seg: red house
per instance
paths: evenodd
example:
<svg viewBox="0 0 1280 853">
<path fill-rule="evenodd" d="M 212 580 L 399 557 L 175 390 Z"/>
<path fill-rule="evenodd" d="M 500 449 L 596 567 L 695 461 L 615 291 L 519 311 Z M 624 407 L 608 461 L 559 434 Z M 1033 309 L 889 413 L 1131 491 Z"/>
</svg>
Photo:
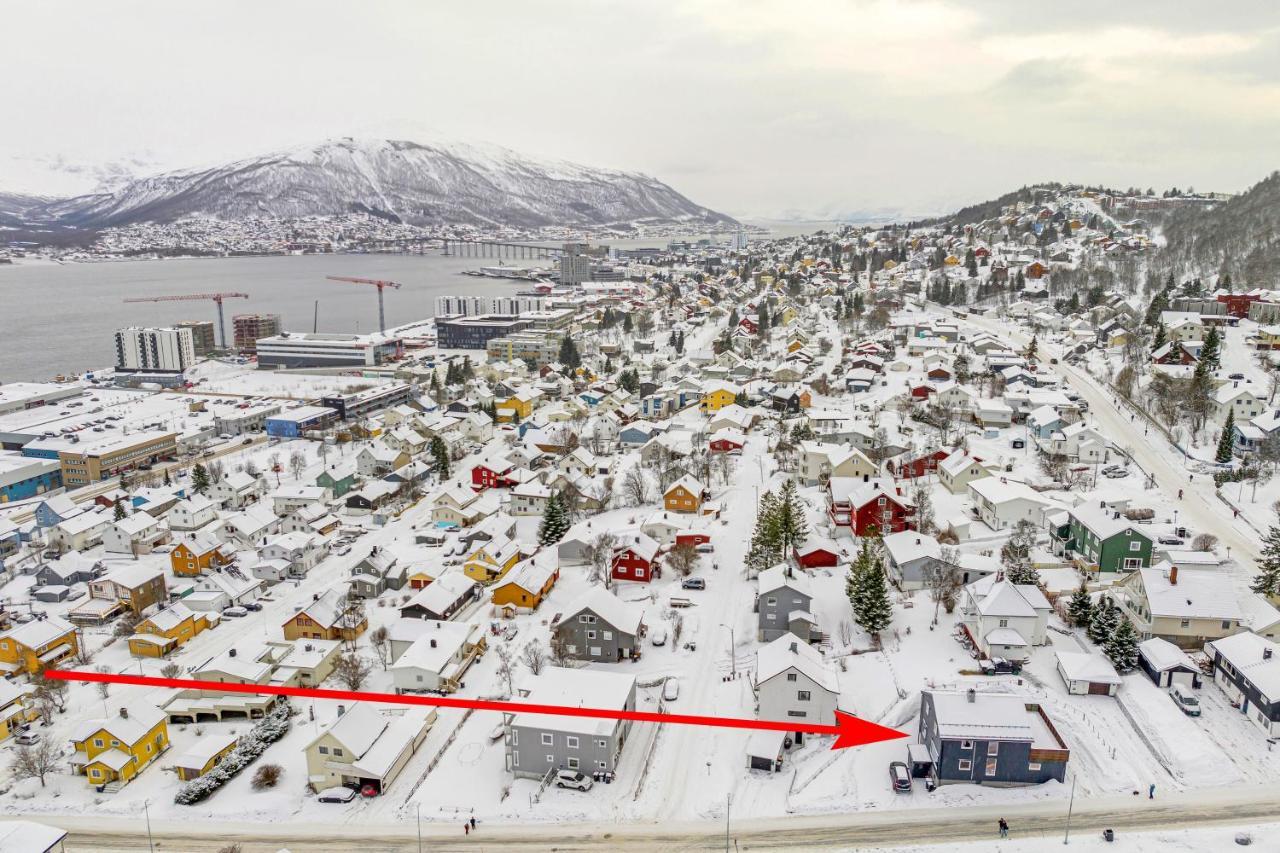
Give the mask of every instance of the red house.
<svg viewBox="0 0 1280 853">
<path fill-rule="evenodd" d="M 678 533 L 675 538 L 675 545 L 678 547 L 684 545 L 688 545 L 696 548 L 699 545 L 711 543 L 711 537 L 709 533 L 698 531 L 700 532 L 692 532 Z"/>
<path fill-rule="evenodd" d="M 950 370 L 943 366 L 939 365 L 932 368 L 927 372 L 927 379 L 934 381 L 946 381 L 952 379 L 952 374 Z"/>
<path fill-rule="evenodd" d="M 812 537 L 793 549 L 794 560 L 802 567 L 808 569 L 823 567 L 833 567 L 838 565 L 840 555 L 834 543 L 827 539 Z"/>
<path fill-rule="evenodd" d="M 910 396 L 915 400 L 927 400 L 930 395 L 936 392 L 936 388 L 928 383 L 919 383 L 912 386 L 910 390 Z"/>
<path fill-rule="evenodd" d="M 707 445 L 711 452 L 729 452 L 740 451 L 744 448 L 745 438 L 740 432 L 723 430 L 716 433 Z"/>
<path fill-rule="evenodd" d="M 504 458 L 499 459 L 488 459 L 473 466 L 471 473 L 473 489 L 477 491 L 483 491 L 489 488 L 515 486 L 516 482 L 508 476 L 515 470 L 515 465 Z"/>
<path fill-rule="evenodd" d="M 938 463 L 950 455 L 950 451 L 944 450 L 938 450 L 931 453 L 901 463 L 897 476 L 902 479 L 912 479 L 923 477 L 936 471 Z"/>
<path fill-rule="evenodd" d="M 1035 261 L 1024 268 L 1025 278 L 1037 280 L 1041 278 L 1049 273 L 1049 268 L 1039 261 Z"/>
<path fill-rule="evenodd" d="M 880 479 L 838 477 L 827 481 L 829 516 L 834 524 L 849 527 L 855 535 L 862 536 L 874 532 L 887 534 L 915 528 L 914 507 L 901 496 L 893 484 Z"/>
<path fill-rule="evenodd" d="M 754 317 L 744 317 L 740 319 L 738 326 L 753 335 L 758 332 L 758 325 Z"/>
<path fill-rule="evenodd" d="M 1239 318 L 1248 318 L 1250 304 L 1259 300 L 1261 296 L 1257 293 L 1219 293 L 1216 297 L 1217 301 L 1226 305 L 1226 310 L 1228 315 Z"/>
<path fill-rule="evenodd" d="M 661 573 L 657 563 L 658 543 L 646 534 L 638 531 L 634 531 L 621 537 L 621 543 L 615 546 L 612 562 L 611 573 L 613 579 L 623 581 L 632 581 L 648 583 L 654 576 Z"/>
</svg>

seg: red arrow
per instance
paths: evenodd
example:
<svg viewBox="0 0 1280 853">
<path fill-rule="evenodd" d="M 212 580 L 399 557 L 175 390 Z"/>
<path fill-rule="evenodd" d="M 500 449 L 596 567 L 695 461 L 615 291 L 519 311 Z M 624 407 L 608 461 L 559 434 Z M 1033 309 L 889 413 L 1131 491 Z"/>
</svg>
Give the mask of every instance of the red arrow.
<svg viewBox="0 0 1280 853">
<path fill-rule="evenodd" d="M 51 679 L 199 690 L 212 693 L 237 693 L 290 696 L 323 699 L 500 711 L 504 713 L 529 713 L 740 729 L 766 730 L 837 736 L 832 749 L 840 749 L 907 737 L 905 733 L 870 722 L 839 711 L 835 712 L 837 723 L 832 725 L 636 711 L 627 711 L 529 703 L 443 697 L 253 684 L 224 683 L 195 680 L 67 670 L 45 670 L 44 676 Z"/>
</svg>

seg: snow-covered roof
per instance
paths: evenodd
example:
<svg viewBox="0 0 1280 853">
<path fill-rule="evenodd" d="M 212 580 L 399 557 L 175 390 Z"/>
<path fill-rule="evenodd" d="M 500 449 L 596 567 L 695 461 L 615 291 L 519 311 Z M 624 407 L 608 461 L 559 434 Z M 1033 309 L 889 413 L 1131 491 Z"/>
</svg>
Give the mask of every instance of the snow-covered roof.
<svg viewBox="0 0 1280 853">
<path fill-rule="evenodd" d="M 1121 678 L 1110 661 L 1105 656 L 1095 653 L 1058 651 L 1057 656 L 1058 665 L 1065 678 L 1069 681 L 1084 681 L 1094 683 L 1121 684 Z"/>
<path fill-rule="evenodd" d="M 593 670 L 546 667 L 538 676 L 525 701 L 533 704 L 564 705 L 574 707 L 621 710 L 626 707 L 635 690 L 635 676 L 628 674 Z M 512 718 L 511 725 L 536 729 L 606 736 L 612 734 L 620 723 L 615 720 L 530 713 L 518 713 Z"/>
<path fill-rule="evenodd" d="M 785 633 L 757 651 L 757 684 L 761 685 L 772 678 L 793 668 L 827 691 L 838 694 L 840 689 L 836 672 L 826 664 L 821 652 L 791 633 Z"/>
<path fill-rule="evenodd" d="M 1197 673 L 1199 669 L 1186 652 L 1172 643 L 1160 637 L 1154 637 L 1138 644 L 1138 653 L 1158 672 L 1163 672 L 1175 669 L 1182 669 Z"/>
<path fill-rule="evenodd" d="M 1244 632 L 1206 643 L 1206 650 L 1216 651 L 1257 688 L 1265 697 L 1272 698 L 1280 696 L 1280 653 L 1280 644 L 1250 632 Z"/>
<path fill-rule="evenodd" d="M 1150 541 L 1150 537 L 1137 528 L 1136 524 L 1120 515 L 1093 504 L 1076 506 L 1068 511 L 1081 524 L 1101 539 L 1106 539 L 1121 533 L 1139 536 Z"/>
<path fill-rule="evenodd" d="M 763 595 L 785 587 L 795 591 L 811 599 L 814 596 L 808 580 L 804 575 L 792 573 L 789 578 L 788 573 L 788 567 L 784 564 L 780 564 L 760 572 L 757 578 L 759 594 Z"/>
<path fill-rule="evenodd" d="M 988 632 L 983 639 L 988 646 L 1000 646 L 1021 647 L 1028 646 L 1027 642 L 1016 629 L 1005 627 L 998 627 Z"/>
<path fill-rule="evenodd" d="M 1005 617 L 1035 617 L 1040 610 L 1047 611 L 1051 609 L 1051 605 L 1037 586 L 1028 584 L 1015 584 L 1005 579 L 997 580 L 995 575 L 988 575 L 968 585 L 966 589 L 975 601 L 978 612 L 984 616 Z"/>
<path fill-rule="evenodd" d="M 644 613 L 643 607 L 623 602 L 607 590 L 600 587 L 595 587 L 565 610 L 565 621 L 571 620 L 584 610 L 589 609 L 598 617 L 620 631 L 634 636 L 638 632 Z"/>
<path fill-rule="evenodd" d="M 1013 694 L 958 691 L 926 691 L 932 698 L 939 736 L 948 739 L 974 739 L 1031 742 L 1034 748 L 1063 749 L 1064 745 L 1056 738 L 1035 712 L 1027 710 L 1028 698 Z"/>
<path fill-rule="evenodd" d="M 473 637 L 479 630 L 477 625 L 470 623 L 434 621 L 429 623 L 431 629 L 422 631 L 390 668 L 394 669 L 415 668 L 438 674 L 444 670 L 454 655 L 459 653 L 468 642 L 474 642 Z"/>
<path fill-rule="evenodd" d="M 0 635 L 0 639 L 9 639 L 29 649 L 37 649 L 74 630 L 74 626 L 60 617 L 51 615 L 43 619 L 34 620 L 14 627 Z"/>
<path fill-rule="evenodd" d="M 92 719 L 83 721 L 73 730 L 71 741 L 83 741 L 100 730 L 105 729 L 118 740 L 130 746 L 137 744 L 147 733 L 166 717 L 164 712 L 152 705 L 139 703 L 121 709 L 126 716 L 121 714 L 109 719 Z"/>
<path fill-rule="evenodd" d="M 1244 615 L 1231 584 L 1226 584 L 1217 572 L 1178 569 L 1175 583 L 1170 582 L 1171 563 L 1163 562 L 1155 566 L 1139 570 L 1150 613 L 1156 617 L 1225 619 L 1240 619 Z"/>
<path fill-rule="evenodd" d="M 892 534 L 883 538 L 883 543 L 888 553 L 895 563 L 902 565 L 923 558 L 939 558 L 941 553 L 941 546 L 935 538 L 928 534 L 916 531 L 905 530 L 901 532 Z"/>
</svg>

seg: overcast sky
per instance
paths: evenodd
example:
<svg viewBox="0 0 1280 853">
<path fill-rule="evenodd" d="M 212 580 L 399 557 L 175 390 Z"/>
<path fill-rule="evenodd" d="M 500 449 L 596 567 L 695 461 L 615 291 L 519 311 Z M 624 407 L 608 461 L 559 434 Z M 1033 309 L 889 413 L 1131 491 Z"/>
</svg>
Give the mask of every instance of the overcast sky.
<svg viewBox="0 0 1280 853">
<path fill-rule="evenodd" d="M 94 176 L 47 168 L 124 161 L 156 169 L 203 164 L 347 134 L 492 142 L 532 154 L 654 174 L 699 203 L 739 216 L 818 215 L 881 208 L 926 212 L 991 197 L 1028 182 L 1051 179 L 1238 191 L 1280 166 L 1280 4 L 1268 1 L 1223 3 L 1109 2 L 890 2 L 886 0 L 552 0 L 301 2 L 76 2 L 0 0 L 5 39 L 0 54 L 0 188 L 57 193 L 85 189 Z"/>
</svg>

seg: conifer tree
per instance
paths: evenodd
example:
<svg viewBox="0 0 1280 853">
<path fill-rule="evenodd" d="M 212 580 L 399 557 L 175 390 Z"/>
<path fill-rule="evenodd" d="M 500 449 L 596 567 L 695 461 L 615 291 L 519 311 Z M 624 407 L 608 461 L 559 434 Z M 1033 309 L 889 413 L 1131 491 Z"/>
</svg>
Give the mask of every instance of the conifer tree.
<svg viewBox="0 0 1280 853">
<path fill-rule="evenodd" d="M 775 526 L 777 531 L 778 543 L 784 557 L 805 540 L 808 535 L 808 528 L 805 516 L 805 506 L 797 491 L 795 481 L 789 479 L 783 485 L 775 512 L 776 516 Z"/>
<path fill-rule="evenodd" d="M 1103 645 L 1104 652 L 1119 672 L 1124 673 L 1130 672 L 1136 667 L 1138 660 L 1138 637 L 1131 622 L 1126 618 L 1121 618 L 1110 636 L 1106 640 Z"/>
<path fill-rule="evenodd" d="M 1234 419 L 1233 410 L 1229 407 L 1226 419 L 1218 440 L 1215 460 L 1220 463 L 1226 463 L 1231 461 L 1233 457 L 1234 437 L 1233 439 Z"/>
<path fill-rule="evenodd" d="M 1093 604 L 1085 583 L 1083 581 L 1073 594 L 1068 605 L 1067 612 L 1073 626 L 1086 628 L 1090 625 L 1093 613 Z"/>
<path fill-rule="evenodd" d="M 113 511 L 113 521 L 119 521 L 125 518 L 127 514 L 123 501 L 120 497 L 117 497 L 114 502 Z"/>
<path fill-rule="evenodd" d="M 746 565 L 753 573 L 757 574 L 781 562 L 783 557 L 777 525 L 777 497 L 770 491 L 766 491 L 761 497 L 757 518 L 748 552 L 745 558 Z"/>
<path fill-rule="evenodd" d="M 200 494 L 204 494 L 208 489 L 210 485 L 210 479 L 208 471 L 203 464 L 197 463 L 192 470 L 192 484 L 195 491 Z"/>
<path fill-rule="evenodd" d="M 539 528 L 538 539 L 540 545 L 547 546 L 557 543 L 563 538 L 571 525 L 560 492 L 554 492 L 548 500 Z"/>
<path fill-rule="evenodd" d="M 1119 613 L 1109 598 L 1103 598 L 1095 608 L 1086 632 L 1090 640 L 1096 644 L 1102 645 L 1112 636 L 1119 621 Z"/>
<path fill-rule="evenodd" d="M 1254 592 L 1271 597 L 1280 596 L 1280 521 L 1271 526 L 1263 542 L 1263 546 L 1256 562 L 1258 573 L 1250 587 Z"/>
<path fill-rule="evenodd" d="M 450 459 L 447 445 L 440 436 L 436 435 L 432 437 L 428 448 L 436 467 L 438 478 L 442 481 L 450 477 Z"/>
<path fill-rule="evenodd" d="M 872 544 L 870 539 L 864 538 L 862 551 L 859 556 L 859 564 L 852 603 L 855 622 L 874 638 L 891 623 L 892 617 L 892 603 L 889 595 L 882 556 Z"/>
<path fill-rule="evenodd" d="M 1038 346 L 1038 336 L 1034 335 L 1023 353 L 1025 359 L 1029 360 L 1033 360 L 1037 358 Z"/>
<path fill-rule="evenodd" d="M 1001 562 L 1005 569 L 1006 578 L 1012 583 L 1038 585 L 1040 581 L 1039 572 L 1032 566 L 1031 552 L 1035 539 L 1034 525 L 1022 519 L 1016 526 L 1001 550 Z"/>
<path fill-rule="evenodd" d="M 1167 342 L 1167 333 L 1163 321 L 1157 325 L 1157 327 L 1152 345 L 1152 349 L 1153 351 L 1157 350 Z"/>
<path fill-rule="evenodd" d="M 1206 333 L 1202 346 L 1199 359 L 1210 370 L 1217 369 L 1220 365 L 1220 335 L 1217 328 L 1211 326 Z"/>
</svg>

